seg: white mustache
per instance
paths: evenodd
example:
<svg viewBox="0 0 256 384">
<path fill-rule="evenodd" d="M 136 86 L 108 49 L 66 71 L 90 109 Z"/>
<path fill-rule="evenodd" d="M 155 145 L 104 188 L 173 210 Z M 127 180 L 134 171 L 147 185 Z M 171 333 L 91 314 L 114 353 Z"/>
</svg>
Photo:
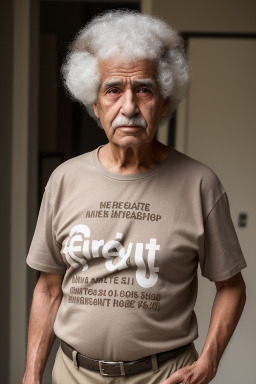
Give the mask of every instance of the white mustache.
<svg viewBox="0 0 256 384">
<path fill-rule="evenodd" d="M 147 123 L 145 119 L 141 116 L 136 116 L 129 118 L 125 116 L 121 115 L 118 115 L 114 120 L 112 123 L 112 127 L 114 130 L 121 126 L 135 126 L 146 129 L 147 127 Z"/>
</svg>

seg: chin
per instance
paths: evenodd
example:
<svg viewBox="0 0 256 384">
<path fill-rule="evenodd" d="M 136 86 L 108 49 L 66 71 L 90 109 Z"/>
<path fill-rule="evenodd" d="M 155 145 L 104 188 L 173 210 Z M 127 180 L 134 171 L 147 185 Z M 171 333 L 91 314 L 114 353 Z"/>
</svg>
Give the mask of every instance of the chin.
<svg viewBox="0 0 256 384">
<path fill-rule="evenodd" d="M 118 140 L 113 140 L 112 143 L 120 147 L 139 147 L 146 143 L 147 141 L 137 137 L 135 137 L 127 136 L 123 138 Z"/>
</svg>

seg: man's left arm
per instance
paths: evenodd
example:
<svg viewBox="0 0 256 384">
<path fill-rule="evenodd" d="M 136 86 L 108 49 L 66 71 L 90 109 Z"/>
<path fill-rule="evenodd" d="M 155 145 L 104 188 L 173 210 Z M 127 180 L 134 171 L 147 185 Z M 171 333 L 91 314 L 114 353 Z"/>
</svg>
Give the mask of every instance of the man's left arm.
<svg viewBox="0 0 256 384">
<path fill-rule="evenodd" d="M 238 274 L 227 280 L 216 283 L 216 288 L 217 290 L 212 310 L 210 325 L 204 347 L 200 356 L 197 361 L 190 366 L 182 368 L 173 374 L 161 384 L 176 384 L 180 383 L 185 384 L 207 384 L 213 379 L 216 374 L 220 360 L 229 341 L 236 327 L 242 313 L 246 301 L 245 286 L 241 273 Z"/>
</svg>

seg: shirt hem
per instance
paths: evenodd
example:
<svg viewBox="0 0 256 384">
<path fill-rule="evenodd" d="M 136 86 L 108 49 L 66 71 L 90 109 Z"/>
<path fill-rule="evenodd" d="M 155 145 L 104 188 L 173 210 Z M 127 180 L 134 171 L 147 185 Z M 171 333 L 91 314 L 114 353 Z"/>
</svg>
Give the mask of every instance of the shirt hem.
<svg viewBox="0 0 256 384">
<path fill-rule="evenodd" d="M 212 276 L 202 275 L 207 278 L 211 281 L 214 282 L 218 282 L 226 280 L 234 276 L 238 273 L 243 269 L 247 267 L 247 265 L 245 261 L 241 262 L 243 263 L 240 263 L 236 266 L 230 270 L 221 274 L 216 275 Z"/>
<path fill-rule="evenodd" d="M 51 267 L 36 263 L 28 259 L 26 261 L 27 265 L 33 269 L 43 272 L 50 273 L 65 274 L 66 270 L 66 269 Z"/>
</svg>

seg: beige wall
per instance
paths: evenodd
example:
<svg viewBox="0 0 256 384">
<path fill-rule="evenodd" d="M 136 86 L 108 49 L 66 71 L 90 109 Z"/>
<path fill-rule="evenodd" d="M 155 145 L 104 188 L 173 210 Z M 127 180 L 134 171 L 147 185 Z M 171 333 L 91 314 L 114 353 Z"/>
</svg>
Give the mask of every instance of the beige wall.
<svg viewBox="0 0 256 384">
<path fill-rule="evenodd" d="M 1 382 L 8 383 L 9 360 L 10 304 L 10 297 L 9 293 L 10 289 L 10 231 L 11 199 L 10 195 L 11 185 L 11 164 L 12 126 L 12 70 L 13 54 L 12 50 L 13 28 L 13 1 L 0 1 L 0 14 L 1 18 L 0 27 L 0 46 L 4 47 L 4 55 L 1 55 L 0 66 L 0 81 L 1 85 L 0 100 L 0 171 L 1 177 L 0 200 L 0 214 L 1 252 L 0 284 L 1 300 L 0 304 L 2 311 L 0 331 L 1 348 L 0 350 L 1 372 Z"/>
<path fill-rule="evenodd" d="M 0 165 L 1 169 L 1 186 L 0 190 L 1 202 L 1 236 L 2 240 L 1 279 L 1 305 L 4 315 L 1 320 L 1 383 L 15 384 L 21 382 L 25 364 L 26 334 L 28 313 L 31 297 L 31 287 L 35 282 L 35 274 L 30 272 L 26 267 L 25 260 L 32 232 L 34 230 L 37 211 L 37 93 L 36 85 L 38 73 L 37 50 L 38 0 L 4 0 L 0 2 L 1 30 L 1 45 L 4 49 L 0 62 L 1 66 L 0 74 L 1 80 L 1 115 Z"/>
<path fill-rule="evenodd" d="M 12 163 L 11 176 L 11 239 L 10 252 L 11 272 L 10 287 L 11 285 L 10 298 L 10 325 L 11 329 L 10 338 L 10 361 L 17 361 L 15 369 L 10 369 L 11 383 L 20 380 L 21 369 L 24 369 L 24 357 L 22 358 L 20 354 L 23 347 L 25 347 L 26 333 L 24 332 L 26 324 L 26 269 L 24 265 L 24 258 L 27 248 L 27 202 L 28 142 L 28 94 L 29 78 L 28 74 L 29 66 L 29 1 L 19 2 L 15 0 L 14 5 L 13 64 L 13 86 L 12 109 L 12 148 L 11 159 Z"/>
<path fill-rule="evenodd" d="M 177 28 L 180 31 L 213 32 L 256 33 L 256 1 L 252 0 L 152 0 L 152 8 L 153 14 L 161 17 Z M 151 1 L 146 0 L 145 3 L 150 3 Z"/>
<path fill-rule="evenodd" d="M 254 359 L 254 346 L 256 339 L 254 328 L 256 321 L 255 292 L 255 275 L 256 269 L 254 240 L 256 224 L 256 207 L 255 203 L 256 189 L 256 178 L 251 176 L 256 174 L 256 155 L 255 148 L 256 138 L 255 121 L 256 79 L 255 75 L 256 59 L 256 39 L 191 38 L 189 42 L 189 56 L 192 63 L 192 77 L 187 99 L 185 150 L 186 154 L 212 167 L 220 178 L 229 196 L 232 217 L 238 237 L 249 267 L 243 273 L 247 287 L 247 303 L 241 320 L 228 348 L 228 352 L 223 357 L 219 371 L 212 383 L 221 384 L 226 381 L 235 384 L 240 384 L 243 380 L 245 370 L 247 382 L 254 382 L 255 378 Z M 209 322 L 215 286 L 200 276 L 199 280 L 200 286 L 196 309 L 198 315 L 200 336 L 196 343 L 199 351 L 203 346 Z M 245 213 L 249 216 L 247 224 L 244 228 L 238 225 L 240 213 Z M 246 73 L 240 70 L 246 67 Z"/>
</svg>

